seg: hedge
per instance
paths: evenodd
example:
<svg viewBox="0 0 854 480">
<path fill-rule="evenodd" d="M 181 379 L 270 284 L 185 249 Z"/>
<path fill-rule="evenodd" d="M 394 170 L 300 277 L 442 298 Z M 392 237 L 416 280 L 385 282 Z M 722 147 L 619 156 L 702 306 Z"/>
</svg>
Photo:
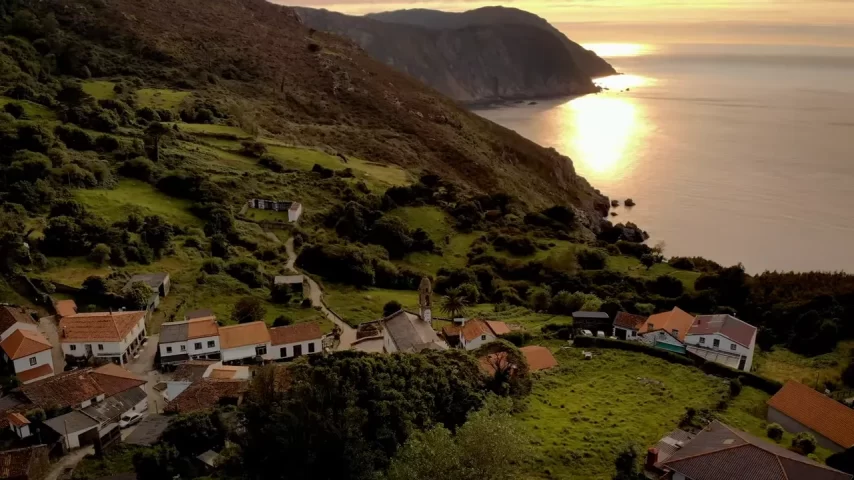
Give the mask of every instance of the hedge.
<svg viewBox="0 0 854 480">
<path fill-rule="evenodd" d="M 776 394 L 782 387 L 782 383 L 755 374 L 734 369 L 714 362 L 710 362 L 694 354 L 688 352 L 687 356 L 659 349 L 637 342 L 618 340 L 607 338 L 583 336 L 579 336 L 574 339 L 574 345 L 578 347 L 618 349 L 643 353 L 652 356 L 674 363 L 695 366 L 708 374 L 730 379 L 739 379 L 743 385 L 759 389 L 771 395 Z"/>
</svg>

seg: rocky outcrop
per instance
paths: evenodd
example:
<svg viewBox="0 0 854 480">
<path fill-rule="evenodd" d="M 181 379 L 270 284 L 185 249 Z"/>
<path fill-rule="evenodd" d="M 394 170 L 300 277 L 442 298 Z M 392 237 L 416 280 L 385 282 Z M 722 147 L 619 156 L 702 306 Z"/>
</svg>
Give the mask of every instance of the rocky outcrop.
<svg viewBox="0 0 854 480">
<path fill-rule="evenodd" d="M 591 78 L 590 69 L 599 73 L 613 72 L 612 68 L 590 52 L 571 42 L 545 22 L 539 24 L 528 19 L 529 14 L 513 9 L 500 9 L 509 12 L 520 12 L 522 20 L 513 22 L 510 17 L 491 21 L 478 20 L 479 16 L 459 17 L 470 20 L 450 22 L 445 27 L 434 22 L 415 23 L 419 14 L 409 15 L 398 24 L 383 17 L 354 17 L 324 10 L 296 8 L 306 26 L 348 37 L 354 41 L 373 57 L 411 76 L 459 101 L 474 102 L 585 94 L 598 91 Z M 591 67 L 592 62 L 585 60 L 591 54 L 606 66 Z"/>
</svg>

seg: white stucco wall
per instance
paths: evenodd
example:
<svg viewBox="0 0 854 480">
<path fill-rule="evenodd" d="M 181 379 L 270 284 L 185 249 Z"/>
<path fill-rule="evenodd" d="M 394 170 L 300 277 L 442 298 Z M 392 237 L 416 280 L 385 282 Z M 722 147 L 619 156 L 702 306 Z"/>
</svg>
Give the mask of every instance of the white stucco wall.
<svg viewBox="0 0 854 480">
<path fill-rule="evenodd" d="M 639 340 L 639 338 L 636 331 L 630 329 L 626 329 L 621 327 L 614 327 L 612 335 L 615 337 L 619 338 L 618 331 L 624 331 L 626 334 L 626 340 L 631 341 L 635 341 Z"/>
<path fill-rule="evenodd" d="M 171 356 L 183 353 L 188 353 L 185 351 L 181 351 L 180 347 L 182 346 L 186 347 L 186 342 L 171 342 L 169 343 L 160 343 L 158 346 L 160 353 L 161 357 L 166 356 Z"/>
<path fill-rule="evenodd" d="M 34 355 L 21 358 L 13 361 L 15 373 L 19 374 L 23 372 L 40 366 L 48 363 L 53 368 L 51 349 L 46 351 L 40 352 Z M 30 359 L 35 358 L 37 362 L 33 365 L 30 364 Z"/>
<path fill-rule="evenodd" d="M 288 212 L 288 216 L 289 222 L 296 222 L 299 218 L 303 212 L 303 208 L 301 204 L 299 204 L 298 208 L 297 208 L 293 210 L 289 209 Z"/>
<path fill-rule="evenodd" d="M 294 355 L 294 348 L 298 345 L 302 345 L 302 355 L 304 355 L 320 353 L 322 349 L 321 340 L 317 339 L 318 340 L 278 345 L 273 345 L 270 354 L 271 359 L 277 360 L 275 359 L 292 358 Z M 282 347 L 287 349 L 287 356 L 282 356 L 281 353 Z M 314 344 L 314 352 L 309 352 L 309 345 Z"/>
<path fill-rule="evenodd" d="M 485 344 L 496 340 L 496 337 L 490 333 L 486 333 L 488 334 L 483 334 L 468 342 L 465 341 L 465 338 L 461 337 L 463 347 L 467 350 L 471 351 L 481 347 Z"/>
<path fill-rule="evenodd" d="M 384 331 L 384 341 L 386 352 L 389 353 L 397 352 L 398 350 L 395 344 L 391 338 L 387 331 Z"/>
<path fill-rule="evenodd" d="M 193 339 L 187 341 L 187 351 L 191 356 L 206 355 L 216 353 L 220 351 L 219 336 L 212 336 L 208 337 Z M 196 343 L 201 343 L 201 349 L 196 349 Z M 213 341 L 213 347 L 208 347 L 208 342 Z"/>
<path fill-rule="evenodd" d="M 139 335 L 145 332 L 145 320 L 143 317 L 124 338 L 119 342 L 89 341 L 61 341 L 63 354 L 81 357 L 86 356 L 86 350 L 85 345 L 91 345 L 93 356 L 121 356 Z M 71 345 L 77 346 L 76 350 L 71 350 Z M 103 349 L 99 349 L 98 345 L 103 345 Z"/>
<path fill-rule="evenodd" d="M 690 335 L 686 336 L 686 344 L 695 345 L 706 348 L 719 350 L 726 353 L 737 355 L 742 355 L 746 357 L 746 362 L 743 371 L 750 371 L 752 364 L 753 356 L 755 348 L 755 335 L 751 342 L 750 346 L 746 347 L 735 342 L 724 336 L 719 333 L 705 335 Z M 719 341 L 719 346 L 715 348 L 714 343 L 715 339 Z M 700 342 L 703 338 L 703 343 Z"/>
<path fill-rule="evenodd" d="M 252 358 L 256 356 L 256 346 L 266 345 L 267 349 L 267 354 L 262 357 L 266 360 L 272 358 L 272 345 L 268 342 L 265 344 L 251 345 L 228 349 L 221 350 L 221 358 L 223 362 L 237 360 Z"/>
<path fill-rule="evenodd" d="M 33 324 L 21 323 L 19 322 L 14 324 L 5 331 L 0 334 L 0 343 L 13 333 L 18 330 L 24 330 L 37 331 L 37 326 Z"/>
</svg>

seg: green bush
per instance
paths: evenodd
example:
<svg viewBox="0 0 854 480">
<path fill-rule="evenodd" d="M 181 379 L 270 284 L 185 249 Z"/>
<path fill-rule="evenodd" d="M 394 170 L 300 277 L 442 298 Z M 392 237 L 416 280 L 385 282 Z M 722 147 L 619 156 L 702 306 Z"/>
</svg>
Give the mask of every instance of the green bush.
<svg viewBox="0 0 854 480">
<path fill-rule="evenodd" d="M 119 149 L 121 145 L 119 141 L 114 137 L 110 135 L 99 135 L 95 140 L 95 146 L 98 151 L 107 153 L 112 152 Z"/>
<path fill-rule="evenodd" d="M 54 132 L 59 139 L 69 148 L 80 151 L 93 150 L 95 147 L 95 143 L 92 137 L 85 131 L 71 124 L 63 124 L 56 127 Z"/>
<path fill-rule="evenodd" d="M 607 260 L 607 255 L 600 250 L 597 249 L 593 250 L 580 250 L 576 255 L 580 267 L 585 270 L 601 270 L 605 268 Z"/>
<path fill-rule="evenodd" d="M 18 103 L 11 102 L 4 105 L 4 111 L 8 113 L 17 119 L 24 117 L 24 108 Z"/>
<path fill-rule="evenodd" d="M 743 387 L 741 382 L 738 378 L 730 379 L 730 385 L 729 383 L 731 397 L 737 397 L 741 392 Z"/>
<path fill-rule="evenodd" d="M 782 438 L 785 432 L 782 426 L 777 423 L 772 423 L 767 426 L 766 431 L 767 436 L 778 443 Z"/>
<path fill-rule="evenodd" d="M 54 136 L 44 125 L 22 125 L 17 128 L 18 144 L 19 148 L 36 152 L 45 153 L 49 150 L 54 143 Z"/>
<path fill-rule="evenodd" d="M 225 269 L 225 265 L 224 261 L 220 258 L 212 258 L 205 261 L 202 266 L 202 270 L 209 274 L 217 274 L 222 273 Z"/>
<path fill-rule="evenodd" d="M 519 330 L 515 331 L 512 331 L 501 336 L 503 339 L 508 341 L 517 347 L 521 347 L 526 345 L 531 342 L 532 338 L 531 333 L 524 331 Z"/>
<path fill-rule="evenodd" d="M 815 451 L 817 447 L 817 442 L 815 438 L 811 433 L 807 432 L 799 432 L 792 440 L 792 447 L 796 448 L 805 455 L 809 455 Z"/>
</svg>

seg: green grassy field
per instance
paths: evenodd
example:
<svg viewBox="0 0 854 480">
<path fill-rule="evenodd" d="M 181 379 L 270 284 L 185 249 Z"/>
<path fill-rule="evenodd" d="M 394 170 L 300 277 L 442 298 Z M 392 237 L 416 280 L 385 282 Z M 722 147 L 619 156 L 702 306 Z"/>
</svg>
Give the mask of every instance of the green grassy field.
<svg viewBox="0 0 854 480">
<path fill-rule="evenodd" d="M 80 85 L 86 93 L 99 100 L 104 99 L 112 99 L 116 97 L 116 94 L 114 90 L 115 84 L 114 82 L 106 81 L 99 81 L 93 80 L 84 82 Z"/>
<path fill-rule="evenodd" d="M 405 170 L 396 166 L 376 164 L 353 157 L 349 157 L 346 163 L 336 156 L 317 150 L 306 148 L 283 146 L 268 142 L 268 152 L 289 167 L 307 170 L 311 170 L 315 164 L 337 171 L 350 167 L 356 177 L 371 185 L 378 187 L 384 186 L 405 185 L 411 183 L 411 177 Z"/>
<path fill-rule="evenodd" d="M 833 352 L 813 357 L 806 357 L 779 346 L 774 347 L 770 352 L 764 352 L 757 349 L 754 359 L 754 370 L 757 374 L 783 382 L 793 380 L 812 386 L 821 385 L 826 381 L 838 382 L 842 372 L 847 365 L 854 345 L 854 341 L 842 341 Z"/>
<path fill-rule="evenodd" d="M 471 317 L 502 321 L 512 326 L 517 325 L 534 334 L 539 333 L 541 327 L 547 323 L 572 324 L 572 316 L 565 316 L 534 312 L 524 307 L 511 306 L 502 311 L 496 312 L 494 304 L 481 304 L 469 308 L 467 314 Z"/>
<path fill-rule="evenodd" d="M 152 89 L 148 88 L 135 91 L 138 107 L 150 107 L 156 109 L 176 110 L 184 100 L 190 96 L 191 92 L 171 90 L 167 89 Z"/>
<path fill-rule="evenodd" d="M 55 112 L 41 105 L 23 100 L 16 100 L 11 98 L 0 96 L 0 107 L 2 107 L 9 103 L 16 103 L 22 106 L 24 110 L 25 118 L 33 120 L 55 120 L 56 116 Z"/>
<path fill-rule="evenodd" d="M 468 262 L 467 255 L 476 239 L 483 233 L 474 232 L 476 233 L 460 234 L 452 236 L 450 243 L 446 245 L 443 241 L 437 243 L 444 252 L 440 255 L 422 252 L 416 252 L 408 254 L 399 263 L 409 266 L 417 270 L 435 275 L 440 268 L 461 268 L 466 266 Z"/>
<path fill-rule="evenodd" d="M 360 290 L 347 286 L 331 284 L 325 284 L 324 298 L 329 307 L 344 319 L 349 324 L 355 326 L 361 323 L 382 318 L 383 308 L 388 301 L 395 300 L 401 303 L 405 308 L 417 311 L 418 307 L 418 293 L 414 291 L 375 289 Z"/>
<path fill-rule="evenodd" d="M 110 190 L 96 189 L 78 190 L 74 191 L 75 198 L 86 206 L 88 210 L 110 221 L 126 220 L 129 213 L 136 213 L 143 216 L 148 215 L 160 215 L 169 221 L 180 225 L 198 227 L 203 226 L 203 222 L 189 211 L 190 202 L 163 194 L 147 183 L 135 180 L 121 180 L 117 188 Z"/>
<path fill-rule="evenodd" d="M 693 291 L 695 281 L 701 274 L 697 272 L 676 269 L 665 263 L 656 264 L 649 269 L 642 265 L 637 258 L 626 256 L 608 256 L 608 268 L 615 271 L 642 278 L 653 279 L 663 275 L 671 275 L 682 281 L 687 291 Z"/>
<path fill-rule="evenodd" d="M 281 221 L 288 222 L 288 212 L 286 211 L 260 210 L 254 209 L 248 209 L 244 216 L 254 221 Z"/>
</svg>

